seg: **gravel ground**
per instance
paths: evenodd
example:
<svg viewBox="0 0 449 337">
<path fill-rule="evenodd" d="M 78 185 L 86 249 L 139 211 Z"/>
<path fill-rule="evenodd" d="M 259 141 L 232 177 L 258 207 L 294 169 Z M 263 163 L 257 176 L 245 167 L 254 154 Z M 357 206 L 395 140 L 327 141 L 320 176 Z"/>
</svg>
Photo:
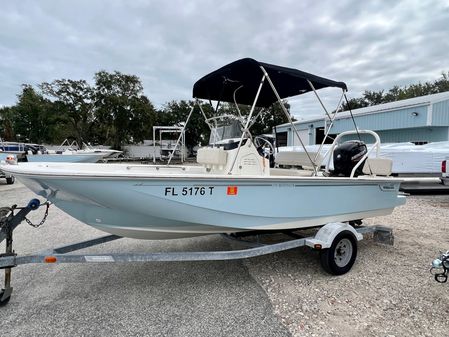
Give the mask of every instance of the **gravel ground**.
<svg viewBox="0 0 449 337">
<path fill-rule="evenodd" d="M 172 263 L 142 264 L 122 266 L 87 265 L 23 266 L 13 270 L 13 281 L 16 288 L 10 303 L 6 308 L 0 309 L 0 319 L 3 323 L 2 334 L 14 336 L 43 335 L 47 336 L 74 335 L 101 335 L 234 336 L 391 336 L 447 336 L 446 318 L 449 311 L 449 284 L 437 284 L 429 272 L 430 264 L 440 251 L 449 249 L 449 235 L 445 230 L 449 221 L 449 195 L 408 197 L 407 204 L 399 208 L 391 215 L 365 221 L 367 225 L 385 225 L 394 228 L 395 242 L 393 247 L 374 243 L 371 239 L 359 242 L 359 255 L 353 268 L 348 274 L 338 277 L 330 276 L 321 270 L 317 252 L 303 248 L 251 259 L 242 262 Z M 37 231 L 22 225 L 18 227 L 16 239 L 17 250 L 23 253 L 50 246 L 49 238 L 60 245 L 100 234 L 86 225 L 80 232 L 80 224 L 54 208 L 49 217 L 50 224 Z M 130 240 L 108 244 L 117 251 L 152 249 L 159 250 L 228 248 L 219 239 L 205 238 L 188 241 L 174 240 L 170 245 Z M 24 188 L 2 185 L 0 189 L 0 204 L 28 200 L 33 195 Z M 102 246 L 89 251 L 100 251 Z"/>
<path fill-rule="evenodd" d="M 320 268 L 317 254 L 307 249 L 298 249 L 269 256 L 252 259 L 245 262 L 251 273 L 267 293 L 272 302 L 276 312 L 294 336 L 447 336 L 446 320 L 449 313 L 449 284 L 437 284 L 429 272 L 431 261 L 442 251 L 449 249 L 449 196 L 445 195 L 431 196 L 408 197 L 406 205 L 396 209 L 392 215 L 368 220 L 364 223 L 390 226 L 394 229 L 395 243 L 393 247 L 377 244 L 370 240 L 360 242 L 357 261 L 352 270 L 346 275 L 335 277 L 325 274 Z"/>
</svg>

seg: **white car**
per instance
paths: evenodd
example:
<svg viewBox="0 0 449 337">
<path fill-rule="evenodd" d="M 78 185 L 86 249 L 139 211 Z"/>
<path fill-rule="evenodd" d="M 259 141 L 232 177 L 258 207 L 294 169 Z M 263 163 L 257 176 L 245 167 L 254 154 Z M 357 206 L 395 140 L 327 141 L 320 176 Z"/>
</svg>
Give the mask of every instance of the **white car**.
<svg viewBox="0 0 449 337">
<path fill-rule="evenodd" d="M 441 169 L 442 175 L 441 180 L 444 185 L 449 185 L 449 168 L 448 166 L 449 158 L 447 158 L 443 161 L 442 162 Z"/>
</svg>

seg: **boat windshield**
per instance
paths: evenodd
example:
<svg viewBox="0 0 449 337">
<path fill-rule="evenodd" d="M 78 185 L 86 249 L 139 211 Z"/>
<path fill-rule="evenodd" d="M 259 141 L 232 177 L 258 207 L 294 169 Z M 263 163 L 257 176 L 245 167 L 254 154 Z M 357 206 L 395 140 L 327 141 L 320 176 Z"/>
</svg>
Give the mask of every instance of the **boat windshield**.
<svg viewBox="0 0 449 337">
<path fill-rule="evenodd" d="M 240 121 L 236 120 L 226 119 L 227 120 L 217 121 L 215 126 L 211 130 L 209 142 L 210 146 L 215 144 L 220 143 L 224 140 L 235 139 L 239 139 L 242 135 L 242 127 Z"/>
</svg>

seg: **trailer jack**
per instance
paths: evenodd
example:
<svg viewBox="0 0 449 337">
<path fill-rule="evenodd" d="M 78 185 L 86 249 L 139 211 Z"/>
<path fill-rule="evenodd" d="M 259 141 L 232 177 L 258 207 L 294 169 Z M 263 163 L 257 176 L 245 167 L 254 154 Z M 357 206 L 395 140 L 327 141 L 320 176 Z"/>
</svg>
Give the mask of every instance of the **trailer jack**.
<svg viewBox="0 0 449 337">
<path fill-rule="evenodd" d="M 0 258 L 5 258 L 10 257 L 14 261 L 17 254 L 14 251 L 12 246 L 13 242 L 13 231 L 23 220 L 27 220 L 26 215 L 30 212 L 39 208 L 41 205 L 39 199 L 32 199 L 26 207 L 19 208 L 15 205 L 8 207 L 0 208 L 0 243 L 5 241 L 6 245 L 4 254 L 0 254 Z M 5 266 L 0 266 L 0 269 L 4 269 L 5 273 L 4 284 L 4 288 L 0 289 L 0 306 L 6 305 L 9 302 L 13 288 L 11 286 L 11 269 L 17 265 L 13 263 Z M 47 206 L 46 214 L 48 214 L 48 209 L 49 203 L 45 203 Z M 46 216 L 45 216 L 39 225 L 43 224 L 45 220 Z M 15 213 L 16 210 L 20 210 L 16 214 Z"/>
</svg>

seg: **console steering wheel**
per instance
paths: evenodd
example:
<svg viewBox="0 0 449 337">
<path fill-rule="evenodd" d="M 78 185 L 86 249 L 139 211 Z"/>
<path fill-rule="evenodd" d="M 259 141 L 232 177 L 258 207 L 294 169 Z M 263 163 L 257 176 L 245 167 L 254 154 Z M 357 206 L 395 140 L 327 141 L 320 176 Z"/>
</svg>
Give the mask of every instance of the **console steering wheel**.
<svg viewBox="0 0 449 337">
<path fill-rule="evenodd" d="M 266 157 L 267 158 L 274 154 L 275 152 L 273 145 L 266 139 L 260 136 L 256 136 L 254 139 L 254 143 L 257 148 L 261 150 L 265 158 Z"/>
</svg>

